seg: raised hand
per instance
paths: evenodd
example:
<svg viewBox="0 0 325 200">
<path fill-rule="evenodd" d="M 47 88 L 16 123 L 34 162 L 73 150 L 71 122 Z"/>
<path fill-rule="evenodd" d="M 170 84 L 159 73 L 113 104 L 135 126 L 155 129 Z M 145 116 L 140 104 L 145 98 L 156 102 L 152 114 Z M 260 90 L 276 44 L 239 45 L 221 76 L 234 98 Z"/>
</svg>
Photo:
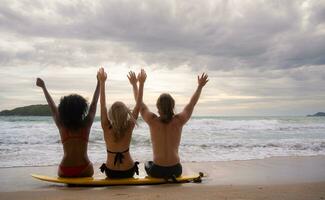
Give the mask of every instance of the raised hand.
<svg viewBox="0 0 325 200">
<path fill-rule="evenodd" d="M 97 79 L 101 82 L 105 82 L 107 78 L 107 75 L 105 71 L 103 70 L 105 69 L 101 67 L 98 72 L 97 75 Z"/>
<path fill-rule="evenodd" d="M 141 71 L 138 75 L 138 79 L 139 83 L 144 83 L 146 79 L 147 76 L 145 70 L 141 69 Z"/>
<path fill-rule="evenodd" d="M 127 76 L 131 85 L 135 85 L 137 83 L 137 79 L 136 74 L 132 71 L 131 70 Z"/>
<path fill-rule="evenodd" d="M 44 82 L 41 78 L 37 78 L 36 83 L 37 86 L 43 88 L 45 87 L 45 83 Z"/>
<path fill-rule="evenodd" d="M 198 86 L 200 87 L 204 87 L 208 81 L 209 81 L 208 76 L 206 73 L 202 73 L 202 75 L 200 76 L 198 76 Z"/>
</svg>

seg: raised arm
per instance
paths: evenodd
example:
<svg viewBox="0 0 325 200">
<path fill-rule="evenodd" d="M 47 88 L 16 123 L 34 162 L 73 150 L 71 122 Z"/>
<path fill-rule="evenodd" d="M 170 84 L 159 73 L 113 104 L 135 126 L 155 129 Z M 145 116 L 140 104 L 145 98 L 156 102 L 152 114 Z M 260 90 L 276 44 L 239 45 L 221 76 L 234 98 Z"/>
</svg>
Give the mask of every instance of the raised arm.
<svg viewBox="0 0 325 200">
<path fill-rule="evenodd" d="M 97 75 L 99 81 L 100 89 L 100 98 L 101 116 L 101 125 L 104 131 L 108 129 L 110 124 L 107 114 L 106 102 L 105 89 L 105 84 L 107 77 L 107 75 L 103 68 L 100 68 Z"/>
<path fill-rule="evenodd" d="M 138 118 L 139 112 L 142 105 L 143 98 L 143 94 L 144 84 L 147 76 L 145 71 L 142 68 L 141 71 L 138 75 L 139 87 L 138 91 L 136 87 L 136 86 L 133 85 L 134 98 L 135 96 L 136 98 L 136 104 L 132 112 L 133 117 L 136 119 Z"/>
<path fill-rule="evenodd" d="M 47 89 L 44 82 L 41 78 L 37 78 L 36 83 L 37 86 L 42 88 L 44 95 L 47 101 L 49 107 L 52 114 L 52 116 L 57 127 L 61 127 L 60 126 L 59 114 L 58 109 L 56 105 L 51 96 L 47 90 Z"/>
<path fill-rule="evenodd" d="M 127 76 L 131 85 L 132 85 L 133 91 L 133 93 L 135 101 L 137 101 L 138 91 L 137 80 L 138 82 L 136 75 L 133 71 L 130 71 L 128 75 Z"/>
<path fill-rule="evenodd" d="M 181 120 L 183 124 L 184 124 L 189 120 L 191 116 L 195 106 L 199 99 L 202 89 L 209 80 L 208 79 L 208 75 L 204 73 L 200 76 L 198 76 L 198 84 L 197 88 L 192 97 L 190 101 L 185 107 L 182 112 L 178 114 L 179 119 Z"/>
<path fill-rule="evenodd" d="M 144 121 L 149 124 L 151 121 L 153 119 L 157 117 L 156 114 L 152 113 L 146 105 L 147 104 L 142 103 L 140 110 L 140 113 Z"/>
<path fill-rule="evenodd" d="M 133 111 L 133 116 L 138 116 L 138 112 L 140 111 L 143 119 L 145 120 L 143 121 L 149 122 L 151 118 L 152 119 L 155 114 L 150 112 L 148 108 L 143 102 L 143 87 L 141 89 L 141 83 L 140 79 L 141 79 L 145 78 L 141 76 L 144 76 L 144 74 L 146 79 L 146 75 L 144 70 L 142 71 L 141 69 L 141 73 L 138 74 L 138 80 L 134 72 L 130 71 L 128 77 L 130 83 L 133 87 L 134 98 L 137 104 L 139 96 L 141 98 L 141 103 L 139 107 L 136 105 Z M 139 79 L 139 91 L 138 89 L 137 82 Z M 138 92 L 140 94 L 140 91 L 142 94 L 140 95 L 138 96 Z"/>
<path fill-rule="evenodd" d="M 94 120 L 96 114 L 98 98 L 99 98 L 99 92 L 100 92 L 98 76 L 97 77 L 97 83 L 95 91 L 93 95 L 92 101 L 89 108 L 88 115 L 89 125 L 91 126 Z"/>
</svg>

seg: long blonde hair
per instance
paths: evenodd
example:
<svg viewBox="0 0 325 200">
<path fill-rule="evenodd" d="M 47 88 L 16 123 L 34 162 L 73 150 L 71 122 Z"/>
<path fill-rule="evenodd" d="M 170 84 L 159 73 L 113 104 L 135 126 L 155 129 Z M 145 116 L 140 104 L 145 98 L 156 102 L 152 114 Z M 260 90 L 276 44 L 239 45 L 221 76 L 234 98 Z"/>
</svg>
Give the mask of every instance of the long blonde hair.
<svg viewBox="0 0 325 200">
<path fill-rule="evenodd" d="M 136 121 L 133 116 L 130 109 L 122 102 L 118 101 L 113 103 L 108 112 L 108 116 L 111 122 L 114 137 L 115 141 L 117 141 L 124 137 L 125 134 L 127 129 L 129 128 L 130 123 L 132 123 L 136 124 Z"/>
</svg>

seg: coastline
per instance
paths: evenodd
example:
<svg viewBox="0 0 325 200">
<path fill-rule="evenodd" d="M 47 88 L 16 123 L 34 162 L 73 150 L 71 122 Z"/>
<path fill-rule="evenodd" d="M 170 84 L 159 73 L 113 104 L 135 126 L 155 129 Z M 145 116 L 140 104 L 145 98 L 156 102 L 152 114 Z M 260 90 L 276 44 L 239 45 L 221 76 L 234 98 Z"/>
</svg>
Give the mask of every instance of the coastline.
<svg viewBox="0 0 325 200">
<path fill-rule="evenodd" d="M 325 199 L 325 156 L 308 156 L 298 157 L 276 157 L 257 160 L 231 161 L 197 162 L 183 163 L 183 175 L 203 172 L 207 175 L 200 184 L 191 183 L 187 184 L 171 184 L 147 186 L 124 186 L 102 187 L 91 188 L 89 187 L 68 187 L 64 185 L 44 182 L 33 179 L 29 173 L 34 173 L 55 176 L 57 167 L 56 166 L 36 167 L 22 167 L 0 168 L 0 199 L 66 199 L 67 196 L 71 199 L 149 199 L 179 199 L 183 198 L 192 199 L 197 199 L 201 198 L 206 199 L 241 199 Z M 104 177 L 98 170 L 99 165 L 95 163 L 95 177 Z M 140 176 L 144 176 L 143 163 L 140 167 Z"/>
</svg>

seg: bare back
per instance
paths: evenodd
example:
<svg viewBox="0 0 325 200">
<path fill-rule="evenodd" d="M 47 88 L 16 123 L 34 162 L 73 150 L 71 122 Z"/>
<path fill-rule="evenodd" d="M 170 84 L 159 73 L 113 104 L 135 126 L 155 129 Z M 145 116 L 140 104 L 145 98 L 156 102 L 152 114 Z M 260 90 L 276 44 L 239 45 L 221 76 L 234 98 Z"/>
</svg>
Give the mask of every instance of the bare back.
<svg viewBox="0 0 325 200">
<path fill-rule="evenodd" d="M 81 166 L 86 165 L 90 163 L 87 152 L 89 136 L 91 128 L 93 121 L 94 120 L 89 117 L 87 117 L 86 121 L 84 126 L 77 130 L 73 130 L 66 128 L 60 120 L 58 122 L 58 127 L 60 134 L 61 141 L 63 146 L 64 154 L 61 163 L 62 166 Z"/>
<path fill-rule="evenodd" d="M 62 166 L 81 166 L 90 163 L 89 159 L 87 154 L 88 140 L 90 129 L 90 127 L 86 127 L 76 132 L 74 131 L 70 131 L 65 128 L 61 127 L 60 129 L 59 127 L 62 142 L 63 146 L 64 154 L 61 163 Z"/>
<path fill-rule="evenodd" d="M 155 164 L 162 166 L 171 166 L 176 164 L 180 162 L 179 154 L 178 154 L 182 131 L 183 125 L 179 119 L 177 115 L 175 115 L 172 120 L 168 123 L 163 123 L 159 117 L 155 117 L 148 123 L 150 130 L 152 144 L 153 150 L 153 160 Z"/>
<path fill-rule="evenodd" d="M 184 107 L 183 111 L 175 115 L 173 115 L 174 101 L 169 94 L 163 94 L 158 98 L 157 105 L 159 115 L 162 113 L 166 116 L 173 116 L 171 120 L 169 123 L 163 123 L 162 120 L 153 113 L 149 111 L 149 108 L 143 103 L 141 107 L 141 115 L 144 121 L 148 124 L 150 129 L 153 152 L 153 160 L 155 164 L 162 166 L 172 166 L 180 163 L 179 153 L 178 155 L 182 131 L 183 127 L 190 118 L 192 114 L 194 107 L 198 101 L 203 87 L 208 81 L 208 75 L 204 73 L 200 76 L 198 76 L 198 86 L 188 104 Z M 164 108 L 161 111 L 160 108 Z M 165 100 L 159 99 L 164 98 Z M 162 103 L 162 101 L 166 101 Z"/>
<path fill-rule="evenodd" d="M 123 156 L 124 155 L 123 163 L 117 163 L 117 165 L 114 165 L 114 161 L 116 154 L 112 153 L 107 153 L 107 157 L 106 166 L 113 170 L 127 170 L 134 166 L 134 163 L 130 154 L 130 151 L 125 152 L 123 151 L 128 150 L 131 142 L 132 133 L 135 126 L 136 125 L 130 123 L 129 127 L 126 131 L 124 137 L 117 141 L 115 140 L 113 130 L 114 129 L 110 128 L 104 129 L 104 137 L 106 145 L 107 150 L 108 150 L 112 152 L 124 152 Z"/>
</svg>

